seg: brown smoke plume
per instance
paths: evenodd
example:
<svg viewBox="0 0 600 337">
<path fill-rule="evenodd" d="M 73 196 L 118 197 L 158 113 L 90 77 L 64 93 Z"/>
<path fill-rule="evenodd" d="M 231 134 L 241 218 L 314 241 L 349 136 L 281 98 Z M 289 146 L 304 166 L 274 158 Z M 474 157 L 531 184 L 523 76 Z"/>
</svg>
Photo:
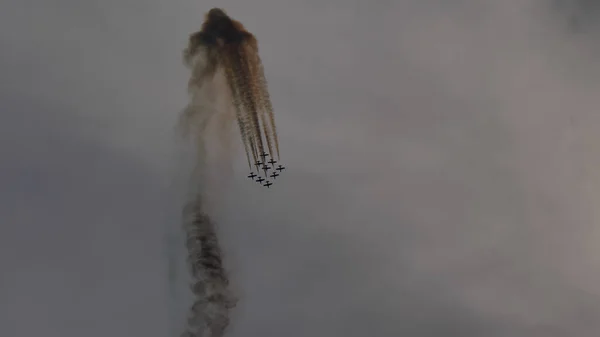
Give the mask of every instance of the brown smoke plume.
<svg viewBox="0 0 600 337">
<path fill-rule="evenodd" d="M 229 280 L 224 266 L 214 223 L 207 213 L 207 197 L 214 198 L 218 189 L 211 191 L 209 169 L 211 161 L 209 142 L 216 138 L 219 146 L 228 142 L 228 131 L 233 120 L 237 120 L 249 167 L 264 153 L 263 136 L 271 156 L 276 152 L 279 158 L 279 150 L 272 109 L 262 65 L 258 53 L 257 41 L 240 23 L 229 18 L 223 10 L 215 8 L 207 13 L 201 31 L 192 34 L 183 55 L 185 64 L 191 71 L 188 87 L 190 102 L 183 112 L 180 125 L 185 136 L 194 135 L 197 157 L 191 187 L 194 192 L 184 210 L 184 228 L 187 240 L 188 260 L 193 281 L 192 288 L 194 299 L 188 318 L 188 325 L 183 337 L 222 337 L 229 323 L 229 311 L 237 303 L 229 289 Z"/>
<path fill-rule="evenodd" d="M 255 37 L 245 29 L 241 23 L 232 19 L 221 9 L 213 8 L 207 14 L 201 30 L 190 36 L 188 47 L 184 52 L 184 58 L 187 64 L 194 69 L 189 85 L 198 86 L 214 78 L 219 69 L 222 69 L 234 109 L 249 166 L 251 166 L 250 158 L 257 162 L 259 154 L 264 153 L 264 142 L 269 150 L 269 154 L 273 159 L 275 153 L 279 159 L 279 147 L 272 106 L 263 67 L 258 51 L 258 43 Z M 193 64 L 201 58 L 201 65 Z"/>
</svg>

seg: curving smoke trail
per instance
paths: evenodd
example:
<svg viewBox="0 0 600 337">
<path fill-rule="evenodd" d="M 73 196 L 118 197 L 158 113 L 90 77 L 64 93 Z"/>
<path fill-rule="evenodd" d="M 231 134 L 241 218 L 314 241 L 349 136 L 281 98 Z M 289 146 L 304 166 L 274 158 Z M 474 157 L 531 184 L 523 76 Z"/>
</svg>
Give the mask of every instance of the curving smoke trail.
<svg viewBox="0 0 600 337">
<path fill-rule="evenodd" d="M 229 18 L 222 9 L 214 8 L 207 13 L 201 30 L 190 36 L 189 43 L 183 54 L 185 64 L 192 72 L 187 86 L 191 98 L 181 117 L 180 126 L 185 137 L 194 136 L 197 158 L 191 184 L 192 193 L 183 211 L 188 261 L 192 278 L 192 291 L 194 298 L 188 317 L 187 326 L 182 336 L 189 337 L 218 337 L 223 336 L 229 323 L 229 312 L 237 302 L 229 288 L 229 279 L 223 264 L 222 251 L 220 247 L 214 222 L 208 214 L 206 202 L 212 200 L 220 189 L 210 189 L 215 179 L 210 174 L 212 159 L 210 141 L 216 139 L 217 145 L 226 147 L 219 152 L 226 155 L 232 154 L 229 145 L 229 131 L 233 121 L 237 122 L 249 167 L 265 154 L 265 141 L 271 157 L 276 153 L 279 159 L 279 149 L 272 108 L 256 40 L 240 23 Z"/>
</svg>

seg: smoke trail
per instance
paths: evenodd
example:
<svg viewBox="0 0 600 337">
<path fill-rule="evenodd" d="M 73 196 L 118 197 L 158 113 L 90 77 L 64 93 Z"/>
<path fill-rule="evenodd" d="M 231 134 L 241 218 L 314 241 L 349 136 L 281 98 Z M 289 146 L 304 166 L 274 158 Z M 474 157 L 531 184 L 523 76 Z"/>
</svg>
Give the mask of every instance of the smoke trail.
<svg viewBox="0 0 600 337">
<path fill-rule="evenodd" d="M 233 105 L 234 105 L 239 126 L 242 140 L 250 169 L 252 169 L 252 166 L 249 160 L 249 153 L 252 153 L 252 158 L 255 163 L 258 159 L 258 154 L 251 126 L 251 120 L 250 122 L 246 113 L 245 113 L 240 91 L 243 84 L 239 76 L 236 75 L 235 60 L 231 58 L 231 53 L 226 53 L 223 57 L 223 63 L 229 86 L 232 95 Z"/>
<path fill-rule="evenodd" d="M 279 146 L 272 107 L 261 60 L 258 54 L 258 44 L 254 35 L 245 30 L 242 24 L 232 19 L 222 9 L 214 8 L 207 13 L 201 30 L 191 35 L 188 47 L 184 53 L 185 61 L 189 64 L 200 50 L 204 50 L 206 57 L 203 68 L 195 70 L 190 83 L 201 83 L 209 78 L 213 78 L 220 68 L 224 72 L 231 101 L 229 103 L 234 109 L 249 167 L 252 169 L 251 157 L 256 164 L 265 153 L 263 139 L 263 134 L 271 157 L 276 153 L 279 160 Z"/>
<path fill-rule="evenodd" d="M 273 143 L 270 126 L 265 118 L 264 98 L 260 92 L 261 89 L 258 75 L 258 67 L 256 63 L 256 53 L 250 50 L 245 53 L 250 56 L 246 59 L 246 65 L 249 75 L 249 86 L 251 91 L 250 95 L 255 99 L 255 114 L 260 117 L 260 121 L 270 155 L 272 156 L 273 152 Z M 248 45 L 244 46 L 247 50 L 253 47 L 249 42 Z"/>
<path fill-rule="evenodd" d="M 245 120 L 249 122 L 250 127 L 248 140 L 251 145 L 253 153 L 257 152 L 261 155 L 264 151 L 258 117 L 256 110 L 256 102 L 250 88 L 250 72 L 246 63 L 246 56 L 243 50 L 243 46 L 239 44 L 235 44 L 228 46 L 224 54 L 225 67 L 229 70 L 231 77 L 230 81 L 234 87 L 235 92 L 234 97 L 239 97 L 242 106 L 237 106 L 239 113 L 243 115 Z M 256 154 L 254 160 L 258 160 Z"/>
<path fill-rule="evenodd" d="M 260 95 L 264 107 L 267 114 L 269 118 L 270 126 L 270 130 L 271 136 L 275 144 L 276 152 L 278 162 L 280 159 L 280 155 L 278 138 L 276 126 L 274 117 L 274 113 L 268 89 L 267 81 L 264 72 L 263 65 L 257 52 L 256 56 L 257 60 L 259 77 Z"/>
<path fill-rule="evenodd" d="M 207 212 L 207 195 L 214 199 L 214 194 L 210 187 L 210 166 L 211 152 L 210 141 L 215 138 L 221 143 L 226 141 L 233 117 L 230 113 L 230 102 L 235 95 L 229 92 L 226 84 L 218 82 L 226 76 L 219 67 L 220 60 L 215 51 L 193 43 L 195 39 L 191 38 L 189 47 L 184 51 L 184 62 L 192 71 L 187 87 L 191 97 L 189 103 L 182 113 L 179 126 L 185 137 L 193 136 L 196 149 L 196 160 L 189 186 L 191 192 L 183 211 L 183 229 L 186 237 L 187 261 L 192 279 L 191 289 L 193 297 L 193 302 L 188 314 L 187 324 L 181 336 L 188 337 L 222 337 L 229 323 L 229 310 L 234 307 L 236 302 L 229 288 L 229 281 L 227 273 L 223 265 L 222 252 L 217 236 L 215 225 Z M 220 104 L 219 99 L 225 100 L 226 104 Z M 224 152 L 230 152 L 227 147 Z"/>
<path fill-rule="evenodd" d="M 235 68 L 240 76 L 241 81 L 242 101 L 245 109 L 252 123 L 255 141 L 261 154 L 264 153 L 264 147 L 262 139 L 262 135 L 257 106 L 257 101 L 253 91 L 253 80 L 251 71 L 248 62 L 249 58 L 246 43 L 239 45 L 234 55 L 237 56 L 235 64 Z"/>
<path fill-rule="evenodd" d="M 266 78 L 264 72 L 264 68 L 258 50 L 258 45 L 254 39 L 247 47 L 252 49 L 250 53 L 251 57 L 248 60 L 250 69 L 252 74 L 253 84 L 252 83 L 253 95 L 256 97 L 261 114 L 260 114 L 271 157 L 274 153 L 272 147 L 273 142 L 274 143 L 278 160 L 280 160 L 278 138 L 274 117 L 273 107 L 271 102 Z M 268 118 L 268 122 L 265 118 L 266 114 Z"/>
<path fill-rule="evenodd" d="M 189 337 L 208 336 L 212 337 L 223 336 L 229 322 L 229 310 L 235 306 L 236 301 L 229 290 L 229 279 L 223 265 L 221 248 L 218 241 L 214 223 L 204 211 L 203 199 L 199 195 L 185 207 L 183 212 L 184 220 L 184 227 L 186 234 L 186 247 L 188 251 L 188 262 L 193 280 L 191 289 L 195 299 L 188 317 L 188 327 L 181 337 Z"/>
</svg>

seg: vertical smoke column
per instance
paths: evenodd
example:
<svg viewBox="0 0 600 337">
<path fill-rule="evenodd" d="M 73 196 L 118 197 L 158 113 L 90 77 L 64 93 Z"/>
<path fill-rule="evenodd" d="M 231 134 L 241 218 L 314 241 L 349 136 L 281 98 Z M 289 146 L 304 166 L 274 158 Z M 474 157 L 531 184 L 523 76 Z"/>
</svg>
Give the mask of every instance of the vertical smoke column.
<svg viewBox="0 0 600 337">
<path fill-rule="evenodd" d="M 229 281 L 227 273 L 223 266 L 222 255 L 214 224 L 210 217 L 204 212 L 202 199 L 200 195 L 184 207 L 184 227 L 186 235 L 186 247 L 188 251 L 188 262 L 192 276 L 192 291 L 194 295 L 194 302 L 190 310 L 187 329 L 181 337 L 218 337 L 223 336 L 229 323 L 229 310 L 235 306 L 235 300 L 229 290 Z"/>
<path fill-rule="evenodd" d="M 218 98 L 225 98 L 235 108 L 242 104 L 232 88 L 218 83 L 219 78 L 227 78 L 227 70 L 222 67 L 223 57 L 205 35 L 201 32 L 191 35 L 188 47 L 184 51 L 184 62 L 191 72 L 188 88 L 191 98 L 181 117 L 180 123 L 184 136 L 194 135 L 197 156 L 189 187 L 192 192 L 183 210 L 183 227 L 185 235 L 185 244 L 187 251 L 187 262 L 191 276 L 192 305 L 188 313 L 187 324 L 181 337 L 223 337 L 229 322 L 229 310 L 235 306 L 235 300 L 229 289 L 229 279 L 223 264 L 222 251 L 220 246 L 214 221 L 209 216 L 206 203 L 211 194 L 211 189 L 207 186 L 210 181 L 208 150 L 211 132 L 218 134 L 218 138 L 222 139 L 230 122 L 227 107 L 218 107 Z M 248 128 L 236 109 L 236 115 L 242 134 Z M 222 117 L 222 123 L 214 123 L 215 117 Z M 244 139 L 245 148 L 248 147 Z"/>
<path fill-rule="evenodd" d="M 242 24 L 232 19 L 221 9 L 213 8 L 206 15 L 201 30 L 190 35 L 188 46 L 184 51 L 184 60 L 187 67 L 191 69 L 191 76 L 187 86 L 192 99 L 182 114 L 181 125 L 186 136 L 193 130 L 196 137 L 197 158 L 190 188 L 194 191 L 183 212 L 189 266 L 192 277 L 194 300 L 188 316 L 188 325 L 183 337 L 222 337 L 229 323 L 229 310 L 236 304 L 229 288 L 229 280 L 223 264 L 222 255 L 214 222 L 208 214 L 206 204 L 208 197 L 212 200 L 221 189 L 211 190 L 208 186 L 214 179 L 207 178 L 211 160 L 208 154 L 208 143 L 211 132 L 218 135 L 219 142 L 227 142 L 226 131 L 233 120 L 237 120 L 243 145 L 250 169 L 264 152 L 263 134 L 271 156 L 279 150 L 272 109 L 261 62 L 258 56 L 258 45 L 254 36 L 243 28 Z M 223 106 L 219 107 L 218 100 L 225 101 Z M 221 119 L 220 123 L 214 123 L 213 119 Z"/>
</svg>

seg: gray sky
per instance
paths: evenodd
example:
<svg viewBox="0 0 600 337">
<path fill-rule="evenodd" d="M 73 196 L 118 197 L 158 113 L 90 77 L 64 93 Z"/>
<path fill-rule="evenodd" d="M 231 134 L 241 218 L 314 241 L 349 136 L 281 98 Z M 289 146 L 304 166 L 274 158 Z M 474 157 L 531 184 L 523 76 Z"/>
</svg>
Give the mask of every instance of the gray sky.
<svg viewBox="0 0 600 337">
<path fill-rule="evenodd" d="M 170 317 L 166 227 L 176 228 L 181 196 L 177 175 L 186 164 L 175 144 L 174 124 L 186 101 L 187 72 L 180 59 L 188 34 L 198 28 L 204 12 L 214 6 L 222 7 L 257 35 L 273 97 L 283 161 L 289 169 L 273 190 L 264 191 L 245 179 L 244 157 L 240 152 L 235 178 L 224 188 L 223 201 L 215 211 L 235 288 L 242 300 L 234 312 L 231 336 L 375 336 L 512 337 L 597 336 L 600 332 L 600 261 L 599 257 L 600 147 L 598 26 L 591 23 L 589 1 L 575 6 L 549 6 L 560 1 L 524 0 L 420 0 L 355 2 L 341 1 L 136 1 L 10 0 L 0 5 L 0 89 L 0 201 L 0 336 L 168 336 L 180 317 Z"/>
</svg>

